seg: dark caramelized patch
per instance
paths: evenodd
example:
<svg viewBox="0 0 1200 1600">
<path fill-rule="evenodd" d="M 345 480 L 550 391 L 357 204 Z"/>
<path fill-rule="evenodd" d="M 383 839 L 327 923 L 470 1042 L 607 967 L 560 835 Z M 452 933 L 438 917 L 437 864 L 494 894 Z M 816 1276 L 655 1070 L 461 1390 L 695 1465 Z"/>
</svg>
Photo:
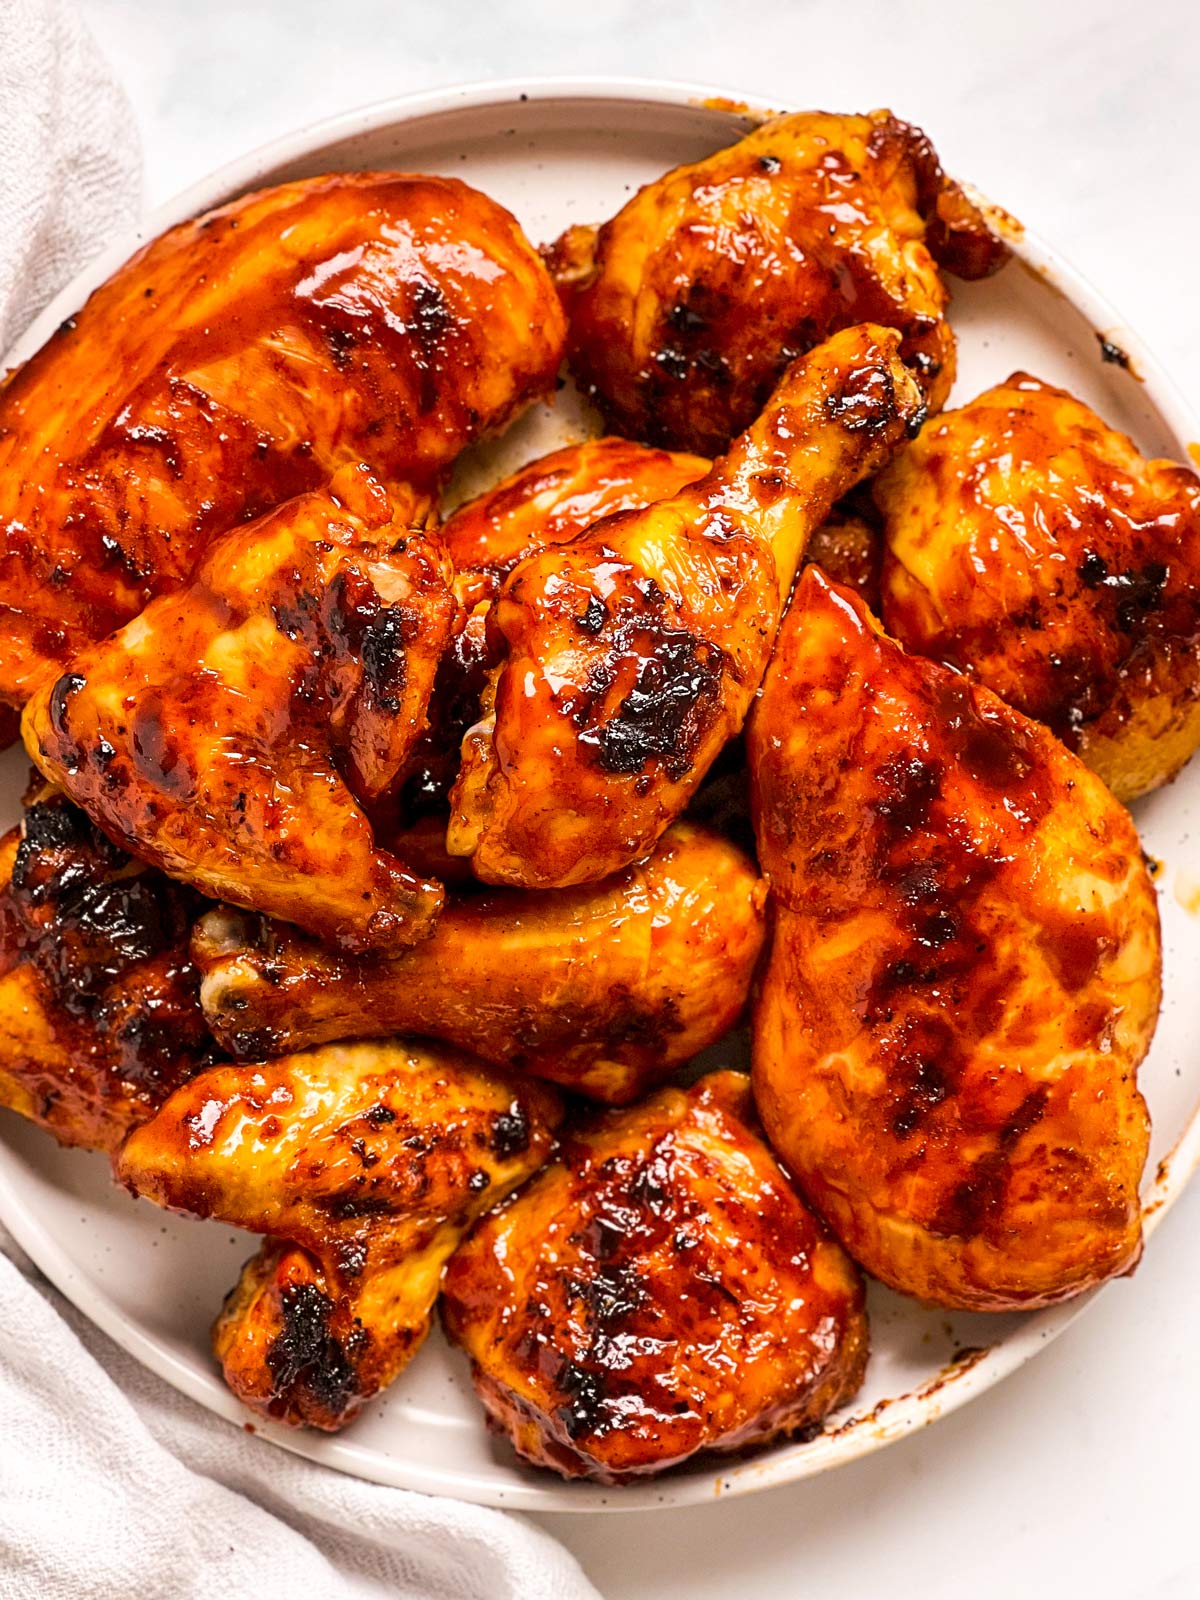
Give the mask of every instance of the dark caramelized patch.
<svg viewBox="0 0 1200 1600">
<path fill-rule="evenodd" d="M 528 1149 L 532 1131 L 527 1113 L 519 1100 L 513 1100 L 507 1111 L 497 1113 L 492 1122 L 491 1149 L 498 1160 L 506 1161 Z"/>
<path fill-rule="evenodd" d="M 878 432 L 885 428 L 895 419 L 898 409 L 895 387 L 890 371 L 884 366 L 871 365 L 851 370 L 842 389 L 829 395 L 826 400 L 826 410 L 831 419 L 850 431 Z"/>
<path fill-rule="evenodd" d="M 94 827 L 84 813 L 56 794 L 28 806 L 10 883 L 0 894 L 6 968 L 26 963 L 37 971 L 41 986 L 40 1002 L 58 1045 L 66 1050 L 73 1066 L 54 1096 L 50 1127 L 70 1142 L 103 1144 L 154 1111 L 171 1089 L 211 1062 L 217 1052 L 199 1005 L 199 974 L 188 952 L 191 924 L 207 904 L 197 893 L 130 859 Z M 36 1075 L 42 1070 L 36 1061 L 6 1063 L 13 1073 Z"/>
<path fill-rule="evenodd" d="M 269 1409 L 276 1414 L 290 1410 L 293 1391 L 302 1387 L 321 1411 L 331 1418 L 340 1417 L 355 1399 L 357 1388 L 355 1369 L 342 1343 L 329 1331 L 334 1302 L 313 1283 L 287 1284 L 280 1293 L 281 1330 L 267 1349 L 266 1360 L 275 1391 Z"/>
<path fill-rule="evenodd" d="M 661 760 L 672 782 L 687 775 L 695 752 L 706 732 L 710 716 L 719 703 L 719 693 L 725 665 L 721 651 L 686 631 L 665 627 L 643 635 L 634 684 L 612 712 L 593 722 L 593 708 L 608 694 L 613 682 L 612 672 L 600 672 L 574 714 L 582 743 L 595 749 L 597 763 L 607 772 L 628 775 L 642 773 L 653 760 Z"/>
<path fill-rule="evenodd" d="M 1047 1085 L 1041 1084 L 1029 1091 L 999 1133 L 993 1147 L 973 1163 L 966 1178 L 954 1189 L 933 1223 L 934 1231 L 947 1235 L 972 1236 L 985 1232 L 991 1219 L 1003 1210 L 1006 1191 L 1011 1172 L 1011 1156 L 1020 1139 L 1041 1120 L 1045 1113 L 1049 1090 Z"/>
</svg>

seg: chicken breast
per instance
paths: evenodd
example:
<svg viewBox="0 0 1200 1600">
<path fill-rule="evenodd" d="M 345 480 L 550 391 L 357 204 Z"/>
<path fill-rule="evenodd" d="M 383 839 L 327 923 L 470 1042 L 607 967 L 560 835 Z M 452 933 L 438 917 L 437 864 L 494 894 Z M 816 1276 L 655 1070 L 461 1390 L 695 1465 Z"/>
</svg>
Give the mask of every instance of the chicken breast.
<svg viewBox="0 0 1200 1600">
<path fill-rule="evenodd" d="M 949 1307 L 1001 1310 L 1046 1306 L 1134 1267 L 1141 1250 L 1140 1182 L 1150 1127 L 1135 1075 L 1154 1032 L 1160 997 L 1161 958 L 1156 901 L 1131 819 L 1100 782 L 1046 730 L 942 665 L 908 656 L 881 633 L 859 600 L 809 567 L 798 585 L 748 736 L 759 852 L 776 908 L 773 946 L 753 1017 L 753 1074 L 756 1099 L 773 1146 L 852 1256 L 891 1287 Z"/>
<path fill-rule="evenodd" d="M 868 1353 L 863 1286 L 855 1267 L 806 1208 L 758 1132 L 748 1080 L 741 1074 L 719 1071 L 686 1089 L 668 1088 L 630 1110 L 609 1114 L 567 1135 L 560 1156 L 522 1192 L 479 1224 L 449 1263 L 442 1304 L 445 1330 L 471 1357 L 474 1383 L 493 1423 L 525 1459 L 563 1474 L 616 1482 L 676 1466 L 702 1451 L 736 1451 L 814 1425 L 858 1390 Z"/>
<path fill-rule="evenodd" d="M 887 628 L 908 648 L 949 662 L 973 675 L 1015 707 L 1050 726 L 1125 801 L 1171 779 L 1200 743 L 1200 479 L 1183 465 L 1143 459 L 1131 442 L 1070 394 L 1020 372 L 961 408 L 929 423 L 877 482 L 874 492 L 887 521 L 882 613 Z"/>
<path fill-rule="evenodd" d="M 0 392 L 0 698 L 21 705 L 38 678 L 138 614 L 149 600 L 189 580 L 212 538 L 298 494 L 321 487 L 342 465 L 366 461 L 393 493 L 408 483 L 428 497 L 468 441 L 504 426 L 527 402 L 552 388 L 561 357 L 566 325 L 549 277 L 509 212 L 457 180 L 392 173 L 337 173 L 249 194 L 154 240 L 113 275 Z"/>
</svg>

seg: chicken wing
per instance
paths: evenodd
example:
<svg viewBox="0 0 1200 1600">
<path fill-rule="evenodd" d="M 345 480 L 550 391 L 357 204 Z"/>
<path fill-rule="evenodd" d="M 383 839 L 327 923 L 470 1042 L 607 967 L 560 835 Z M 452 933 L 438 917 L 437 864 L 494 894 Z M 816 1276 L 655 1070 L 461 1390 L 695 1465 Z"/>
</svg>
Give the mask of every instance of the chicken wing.
<svg viewBox="0 0 1200 1600">
<path fill-rule="evenodd" d="M 1019 1310 L 1055 1302 L 1133 1267 L 1140 1253 L 1139 1181 L 1148 1148 L 1148 1119 L 1135 1074 L 1156 1027 L 1161 969 L 1157 907 L 1134 827 L 1122 806 L 1048 731 L 942 665 L 908 656 L 878 630 L 859 600 L 810 567 L 800 581 L 748 733 L 759 851 L 775 904 L 774 944 L 754 1014 L 753 1073 L 758 1106 L 774 1148 L 853 1257 L 890 1286 L 949 1307 Z"/>
<path fill-rule="evenodd" d="M 37 678 L 140 612 L 148 600 L 188 580 L 213 536 L 327 480 L 342 465 L 365 460 L 391 491 L 409 481 L 428 494 L 467 442 L 504 425 L 524 404 L 552 387 L 566 337 L 563 315 L 545 270 L 508 211 L 456 180 L 389 173 L 341 173 L 254 193 L 162 235 L 112 276 L 0 393 L 0 698 L 21 704 Z"/>
<path fill-rule="evenodd" d="M 884 461 L 922 410 L 918 387 L 898 358 L 899 334 L 866 325 L 840 332 L 789 370 L 762 416 L 705 478 L 647 509 L 608 517 L 565 545 L 530 556 L 512 571 L 493 610 L 507 653 L 479 722 L 465 740 L 447 840 L 451 854 L 470 855 L 476 875 L 488 882 L 547 888 L 597 880 L 647 853 L 693 793 L 720 749 L 740 728 L 769 657 L 779 619 L 810 532 L 824 520 L 836 498 Z"/>
<path fill-rule="evenodd" d="M 677 1465 L 700 1451 L 734 1451 L 809 1427 L 852 1396 L 861 1382 L 868 1349 L 862 1282 L 853 1264 L 808 1211 L 760 1136 L 746 1076 L 721 1071 L 685 1090 L 670 1088 L 624 1113 L 611 1113 L 566 1138 L 560 1157 L 508 1204 L 484 1219 L 454 1256 L 447 1271 L 441 1312 L 447 1332 L 471 1356 L 475 1386 L 492 1420 L 524 1458 L 564 1474 L 617 1482 Z"/>
<path fill-rule="evenodd" d="M 202 997 L 211 1027 L 225 1049 L 235 1056 L 256 1056 L 330 1040 L 410 1033 L 439 1037 L 494 1064 L 545 1077 L 601 1100 L 624 1104 L 720 1037 L 738 1021 L 763 942 L 765 889 L 754 866 L 739 849 L 711 831 L 683 821 L 669 831 L 652 857 L 602 884 L 548 893 L 493 891 L 447 906 L 428 941 L 392 957 L 343 958 L 281 926 L 220 909 L 198 925 L 192 949 L 204 975 Z"/>
<path fill-rule="evenodd" d="M 1126 801 L 1174 776 L 1200 743 L 1200 478 L 1179 464 L 1143 459 L 1131 442 L 1066 392 L 1019 372 L 960 409 L 930 423 L 875 486 L 886 519 L 887 554 L 883 584 L 883 617 L 888 629 L 909 648 L 967 669 L 1009 703 L 1050 726 Z"/>
<path fill-rule="evenodd" d="M 582 386 L 597 399 L 613 431 L 681 449 L 714 455 L 751 423 L 789 362 L 841 328 L 871 320 L 900 330 L 902 355 L 920 377 L 932 409 L 944 403 L 954 376 L 954 339 L 944 314 L 947 297 L 934 260 L 971 279 L 995 270 L 1008 255 L 964 192 L 946 179 L 926 136 L 882 110 L 863 117 L 802 113 L 775 118 L 732 146 L 643 187 L 603 228 L 572 228 L 546 253 L 570 316 L 569 361 Z"/>
<path fill-rule="evenodd" d="M 118 1177 L 134 1192 L 164 1206 L 261 1232 L 271 1241 L 248 1265 L 214 1328 L 214 1347 L 231 1388 L 251 1409 L 292 1424 L 335 1430 L 400 1373 L 426 1336 L 445 1261 L 474 1220 L 543 1164 L 551 1149 L 561 1110 L 552 1089 L 491 1074 L 451 1052 L 392 1043 L 332 1046 L 257 1066 L 215 1066 L 175 1092 L 153 1119 L 131 1133 L 116 1162 Z"/>
<path fill-rule="evenodd" d="M 424 724 L 426 701 L 456 612 L 438 551 L 393 515 L 387 496 L 363 468 L 341 470 L 329 490 L 302 496 L 215 542 L 189 586 L 156 600 L 111 638 L 78 654 L 61 677 L 42 685 L 26 707 L 23 733 L 32 758 L 110 837 L 145 860 L 217 897 L 291 920 L 350 949 L 407 943 L 427 934 L 443 898 L 440 885 L 414 877 L 397 859 L 378 849 L 356 798 L 378 795 L 396 778 Z"/>
<path fill-rule="evenodd" d="M 65 797 L 41 786 L 35 790 L 21 823 L 0 844 L 0 1103 L 42 1125 L 63 1144 L 113 1151 L 130 1128 L 151 1115 L 175 1087 L 213 1060 L 217 1052 L 199 1005 L 199 974 L 188 954 L 189 925 L 205 904 L 195 893 L 118 851 Z"/>
</svg>

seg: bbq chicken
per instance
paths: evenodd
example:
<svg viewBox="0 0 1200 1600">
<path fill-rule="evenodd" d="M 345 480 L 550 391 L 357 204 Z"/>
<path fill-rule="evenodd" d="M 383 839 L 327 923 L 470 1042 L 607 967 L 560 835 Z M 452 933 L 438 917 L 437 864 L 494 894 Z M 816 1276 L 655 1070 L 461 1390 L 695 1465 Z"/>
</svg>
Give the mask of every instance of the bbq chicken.
<svg viewBox="0 0 1200 1600">
<path fill-rule="evenodd" d="M 687 803 L 723 745 L 739 731 L 770 655 L 780 615 L 808 538 L 841 495 L 884 462 L 923 410 L 918 387 L 899 359 L 899 334 L 870 325 L 841 331 L 789 370 L 761 417 L 707 476 L 648 508 L 607 517 L 566 544 L 529 556 L 510 572 L 492 614 L 507 653 L 484 699 L 483 716 L 466 737 L 447 838 L 450 853 L 470 857 L 477 877 L 489 882 L 544 889 L 595 881 L 647 853 Z"/>
<path fill-rule="evenodd" d="M 65 673 L 43 684 L 25 708 L 24 735 L 31 758 L 111 837 L 136 855 L 213 896 L 289 919 L 350 949 L 405 944 L 427 934 L 444 898 L 440 884 L 414 876 L 397 858 L 377 848 L 359 801 L 380 795 L 396 779 L 425 723 L 426 701 L 456 613 L 441 552 L 407 523 L 365 468 L 341 470 L 329 489 L 301 496 L 216 541 L 188 586 L 152 602 L 134 622 L 72 658 Z"/>
<path fill-rule="evenodd" d="M 249 1408 L 288 1423 L 336 1430 L 403 1369 L 427 1334 L 444 1264 L 472 1222 L 544 1163 L 561 1113 L 553 1090 L 533 1082 L 518 1084 L 448 1051 L 391 1042 L 327 1047 L 258 1066 L 214 1066 L 175 1092 L 154 1118 L 131 1133 L 116 1162 L 118 1177 L 135 1193 L 166 1207 L 264 1233 L 269 1241 L 246 1268 L 214 1328 L 214 1347 L 231 1388 Z"/>
<path fill-rule="evenodd" d="M 445 805 L 458 772 L 462 738 L 478 717 L 489 674 L 501 658 L 486 619 L 505 577 L 525 556 L 572 539 L 595 521 L 619 511 L 640 509 L 705 476 L 711 464 L 700 457 L 657 450 L 618 438 L 602 438 L 569 445 L 533 461 L 456 510 L 439 529 L 440 540 L 455 569 L 454 588 L 468 615 L 441 664 L 429 710 L 430 727 L 413 756 L 403 794 L 410 824 L 418 826 L 430 807 Z M 411 826 L 396 846 L 402 855 L 412 840 Z"/>
<path fill-rule="evenodd" d="M 945 176 L 926 137 L 882 110 L 863 117 L 802 113 L 775 118 L 726 149 L 646 185 L 601 228 L 572 227 L 546 253 L 570 317 L 569 361 L 582 387 L 596 398 L 610 428 L 656 444 L 714 455 L 754 420 L 789 362 L 840 329 L 870 320 L 901 331 L 901 355 L 919 377 L 931 410 L 943 405 L 955 373 L 954 338 L 944 315 L 947 297 L 936 262 L 967 279 L 985 276 L 1007 258 L 978 208 Z"/>
<path fill-rule="evenodd" d="M 887 556 L 882 586 L 885 625 L 907 647 L 968 670 L 1012 705 L 1051 727 L 1126 801 L 1172 778 L 1200 743 L 1200 478 L 1180 464 L 1142 458 L 1131 441 L 1066 392 L 1019 372 L 966 405 L 931 422 L 879 480 L 875 492 L 886 519 Z"/>
<path fill-rule="evenodd" d="M 188 954 L 189 927 L 208 902 L 118 849 L 62 796 L 42 784 L 31 795 L 21 823 L 0 844 L 0 1103 L 43 1126 L 63 1144 L 112 1152 L 132 1126 L 150 1117 L 176 1086 L 215 1059 L 217 1052 L 199 1006 L 199 974 Z"/>
<path fill-rule="evenodd" d="M 553 545 L 565 543 L 602 518 L 620 511 L 635 510 L 671 496 L 708 473 L 712 462 L 699 456 L 656 449 L 620 437 L 606 437 L 569 445 L 533 461 L 460 508 L 444 524 L 440 533 L 460 582 L 473 584 L 472 598 L 495 598 L 506 575 L 524 558 Z"/>
<path fill-rule="evenodd" d="M 652 856 L 599 885 L 547 893 L 494 890 L 446 906 L 429 940 L 398 954 L 358 959 L 338 954 L 284 926 L 220 909 L 203 918 L 192 949 L 203 974 L 202 1000 L 210 1026 L 224 1048 L 236 1057 L 267 1055 L 328 1040 L 406 1033 L 438 1037 L 493 1064 L 548 1078 L 597 1099 L 624 1104 L 722 1036 L 741 1016 L 764 937 L 765 886 L 752 863 L 737 847 L 706 828 L 682 821 L 669 830 Z"/>
<path fill-rule="evenodd" d="M 510 213 L 454 179 L 386 173 L 341 173 L 253 193 L 162 235 L 116 272 L 0 392 L 0 698 L 21 705 L 40 676 L 138 614 L 149 600 L 189 579 L 213 537 L 301 492 L 320 488 L 341 466 L 365 460 L 392 492 L 409 483 L 430 495 L 468 441 L 505 425 L 527 402 L 552 389 L 566 336 L 564 319 L 548 275 Z"/>
<path fill-rule="evenodd" d="M 759 1133 L 747 1077 L 718 1071 L 686 1089 L 669 1088 L 629 1110 L 610 1114 L 566 1135 L 560 1156 L 517 1196 L 480 1222 L 449 1264 L 442 1304 L 443 1326 L 471 1358 L 474 1383 L 491 1419 L 524 1458 L 564 1474 L 617 1482 L 677 1465 L 701 1451 L 732 1451 L 814 1426 L 859 1388 L 869 1346 L 861 1278 L 852 1263 L 805 1206 Z"/>
<path fill-rule="evenodd" d="M 1155 897 L 1130 817 L 1093 775 L 1045 729 L 946 667 L 910 656 L 881 633 L 859 600 L 810 567 L 799 582 L 748 736 L 760 859 L 775 899 L 774 943 L 756 1006 L 753 1034 L 754 1091 L 772 1145 L 855 1260 L 892 1287 L 948 1307 L 999 1310 L 1044 1306 L 1134 1267 L 1141 1249 L 1140 1183 L 1150 1128 L 1135 1076 L 1155 1027 L 1160 995 L 1160 941 Z"/>
</svg>

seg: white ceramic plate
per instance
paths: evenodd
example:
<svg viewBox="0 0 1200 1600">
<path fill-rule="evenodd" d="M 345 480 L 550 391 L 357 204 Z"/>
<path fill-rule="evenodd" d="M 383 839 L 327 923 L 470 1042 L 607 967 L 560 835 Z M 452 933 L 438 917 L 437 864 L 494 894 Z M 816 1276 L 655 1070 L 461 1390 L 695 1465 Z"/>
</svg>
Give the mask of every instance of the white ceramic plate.
<svg viewBox="0 0 1200 1600">
<path fill-rule="evenodd" d="M 681 1505 L 806 1477 L 879 1448 L 962 1404 L 1009 1373 L 1056 1336 L 1091 1300 L 1028 1316 L 951 1315 L 922 1307 L 873 1286 L 870 1298 L 873 1352 L 865 1386 L 853 1405 L 811 1443 L 779 1446 L 740 1462 L 699 1466 L 651 1483 L 614 1490 L 559 1481 L 525 1468 L 486 1430 L 462 1362 L 435 1333 L 401 1380 L 340 1437 L 300 1435 L 255 1420 L 258 1433 L 291 1450 L 365 1479 L 507 1507 L 584 1511 Z M 462 175 L 513 209 L 535 242 L 548 240 L 566 224 L 606 218 L 638 184 L 737 138 L 748 119 L 712 94 L 671 85 L 562 80 L 452 90 L 377 106 L 297 134 L 221 171 L 161 209 L 85 271 L 34 324 L 9 361 L 24 360 L 145 237 L 248 188 L 336 168 L 395 167 Z M 105 1159 L 61 1150 L 45 1135 L 7 1113 L 0 1113 L 0 1218 L 56 1286 L 112 1337 L 178 1388 L 239 1426 L 249 1418 L 218 1377 L 207 1343 L 211 1319 L 257 1241 L 218 1225 L 171 1217 L 111 1186 Z M 1134 437 L 1145 452 L 1185 459 L 1198 432 L 1154 361 L 1097 295 L 1045 247 L 1025 239 L 1015 262 L 989 283 L 952 286 L 961 362 L 956 397 L 967 397 L 1019 367 L 1067 386 Z M 1136 807 L 1146 849 L 1164 864 L 1159 880 L 1165 940 L 1165 1004 L 1158 1036 L 1140 1077 L 1155 1123 L 1145 1196 L 1148 1234 L 1181 1190 L 1199 1157 L 1200 923 L 1185 905 L 1200 898 L 1200 761 L 1175 784 Z M 472 466 L 473 479 L 550 447 L 586 425 L 581 407 L 562 396 L 553 410 L 542 408 Z M 0 825 L 15 821 L 26 765 L 16 750 L 0 759 Z M 1100 334 L 1129 354 L 1130 370 L 1101 358 Z"/>
</svg>

